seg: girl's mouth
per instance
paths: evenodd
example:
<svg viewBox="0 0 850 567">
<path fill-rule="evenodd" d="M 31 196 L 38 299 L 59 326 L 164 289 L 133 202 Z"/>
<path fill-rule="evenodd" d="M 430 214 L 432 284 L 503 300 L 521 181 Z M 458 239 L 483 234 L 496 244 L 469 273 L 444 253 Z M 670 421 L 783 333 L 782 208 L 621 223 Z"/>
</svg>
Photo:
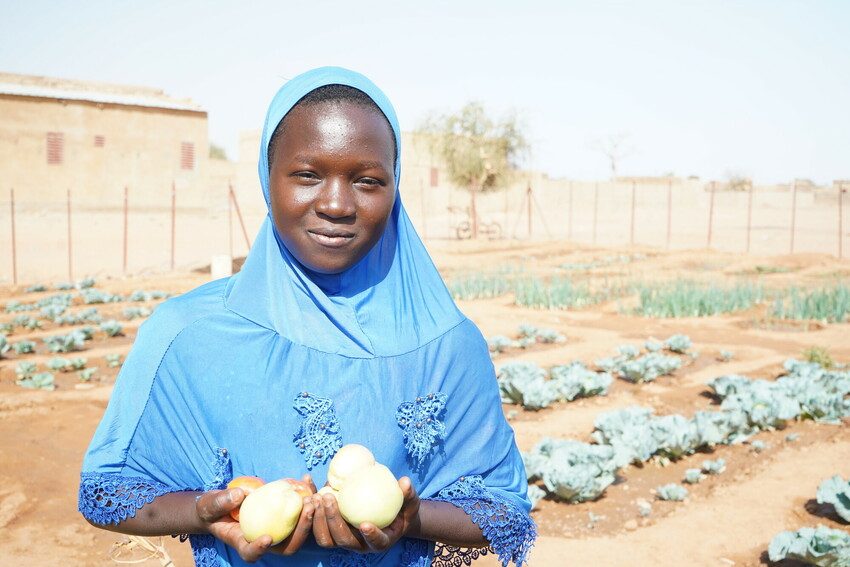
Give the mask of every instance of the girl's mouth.
<svg viewBox="0 0 850 567">
<path fill-rule="evenodd" d="M 325 228 L 309 229 L 306 231 L 314 241 L 323 246 L 331 248 L 336 248 L 343 247 L 350 243 L 354 238 L 354 233 L 345 230 Z"/>
</svg>

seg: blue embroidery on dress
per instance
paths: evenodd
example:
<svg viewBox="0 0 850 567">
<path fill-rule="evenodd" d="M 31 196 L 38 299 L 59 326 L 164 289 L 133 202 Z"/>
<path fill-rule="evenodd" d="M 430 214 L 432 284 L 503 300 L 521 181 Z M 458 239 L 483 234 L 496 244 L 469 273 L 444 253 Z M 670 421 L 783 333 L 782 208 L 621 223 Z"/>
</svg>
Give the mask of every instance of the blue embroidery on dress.
<svg viewBox="0 0 850 567">
<path fill-rule="evenodd" d="M 81 473 L 78 508 L 84 517 L 99 525 L 117 524 L 128 518 L 134 517 L 138 509 L 164 494 L 179 490 L 201 490 L 197 487 L 177 488 L 155 481 L 141 477 L 124 476 L 116 473 L 91 473 Z M 211 535 L 188 535 L 197 567 L 213 567 L 218 565 L 218 555 L 214 546 L 215 540 Z M 214 478 L 204 485 L 203 490 L 223 489 L 232 478 L 232 466 L 227 449 L 217 449 L 216 458 L 213 464 Z M 182 541 L 186 536 L 180 536 Z"/>
<path fill-rule="evenodd" d="M 371 554 L 362 554 L 348 550 L 337 550 L 332 553 L 330 557 L 330 567 L 367 567 L 371 564 L 370 557 Z"/>
<path fill-rule="evenodd" d="M 429 555 L 429 543 L 425 540 L 410 538 L 405 538 L 403 551 L 400 565 L 403 567 L 430 567 L 432 564 Z"/>
<path fill-rule="evenodd" d="M 219 566 L 217 550 L 215 548 L 215 537 L 205 534 L 190 534 L 189 539 L 196 567 L 215 567 Z M 224 489 L 233 478 L 232 465 L 227 449 L 219 448 L 216 452 L 216 458 L 213 464 L 214 477 L 204 485 L 204 491 Z"/>
<path fill-rule="evenodd" d="M 78 497 L 78 510 L 89 520 L 99 525 L 117 524 L 126 519 L 134 517 L 138 509 L 151 502 L 156 498 L 175 489 L 165 484 L 140 477 L 123 476 L 115 473 L 92 473 L 82 473 Z"/>
<path fill-rule="evenodd" d="M 305 461 L 308 469 L 312 469 L 315 466 L 330 459 L 342 445 L 342 440 L 338 421 L 334 411 L 332 400 L 311 395 L 307 392 L 303 392 L 294 399 L 294 407 L 303 417 L 303 421 L 294 437 L 294 441 L 300 452 L 304 454 Z"/>
<path fill-rule="evenodd" d="M 500 497 L 486 488 L 480 475 L 462 477 L 456 482 L 440 491 L 432 500 L 449 502 L 464 510 L 479 527 L 490 544 L 490 549 L 497 554 L 503 566 L 507 567 L 512 560 L 519 567 L 526 562 L 528 554 L 536 538 L 536 526 L 528 514 L 509 500 Z M 486 549 L 465 550 L 449 546 L 440 546 L 433 565 L 468 565 L 479 556 L 487 553 Z"/>
<path fill-rule="evenodd" d="M 403 402 L 398 408 L 396 414 L 397 421 L 403 432 L 404 443 L 409 455 L 413 461 L 413 467 L 416 471 L 421 468 L 431 454 L 432 450 L 443 438 L 445 431 L 445 426 L 439 419 L 444 410 L 447 399 L 446 394 L 439 392 L 416 398 L 414 402 Z"/>
</svg>

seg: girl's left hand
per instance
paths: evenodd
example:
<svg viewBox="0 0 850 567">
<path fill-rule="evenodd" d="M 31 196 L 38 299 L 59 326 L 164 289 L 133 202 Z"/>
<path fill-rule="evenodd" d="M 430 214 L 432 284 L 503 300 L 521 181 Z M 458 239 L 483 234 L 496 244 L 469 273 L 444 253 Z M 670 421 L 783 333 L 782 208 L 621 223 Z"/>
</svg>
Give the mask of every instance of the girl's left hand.
<svg viewBox="0 0 850 567">
<path fill-rule="evenodd" d="M 335 497 L 330 494 L 313 494 L 314 510 L 312 528 L 314 537 L 318 545 L 324 548 L 340 547 L 363 553 L 383 551 L 391 547 L 410 530 L 412 525 L 417 522 L 420 505 L 420 500 L 408 477 L 403 477 L 398 481 L 404 497 L 401 510 L 392 523 L 383 530 L 368 522 L 361 523 L 358 529 L 351 526 L 341 517 Z"/>
</svg>

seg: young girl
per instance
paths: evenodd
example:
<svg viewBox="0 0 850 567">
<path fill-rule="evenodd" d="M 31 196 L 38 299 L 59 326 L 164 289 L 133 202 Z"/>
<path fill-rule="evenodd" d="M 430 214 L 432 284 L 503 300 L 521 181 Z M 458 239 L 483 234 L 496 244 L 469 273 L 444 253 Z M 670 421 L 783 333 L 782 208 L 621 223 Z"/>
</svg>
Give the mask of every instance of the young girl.
<svg viewBox="0 0 850 567">
<path fill-rule="evenodd" d="M 468 563 L 489 547 L 505 563 L 523 564 L 536 535 L 530 516 L 525 471 L 511 430 L 503 416 L 492 364 L 482 334 L 456 307 L 405 212 L 397 192 L 401 138 L 395 112 L 384 94 L 364 76 L 339 68 L 319 68 L 296 77 L 282 87 L 269 106 L 261 143 L 259 174 L 269 213 L 240 273 L 230 278 L 214 281 L 162 304 L 143 326 L 119 376 L 109 406 L 84 459 L 78 509 L 94 526 L 135 535 L 188 534 L 197 565 L 412 566 Z M 355 528 L 342 521 L 333 495 L 307 497 L 294 534 L 275 547 L 267 535 L 249 544 L 229 514 L 245 498 L 242 489 L 224 489 L 232 476 L 253 475 L 269 481 L 289 476 L 324 485 L 330 458 L 345 443 L 366 445 L 400 480 L 405 502 L 396 520 L 384 530 L 366 522 Z"/>
</svg>

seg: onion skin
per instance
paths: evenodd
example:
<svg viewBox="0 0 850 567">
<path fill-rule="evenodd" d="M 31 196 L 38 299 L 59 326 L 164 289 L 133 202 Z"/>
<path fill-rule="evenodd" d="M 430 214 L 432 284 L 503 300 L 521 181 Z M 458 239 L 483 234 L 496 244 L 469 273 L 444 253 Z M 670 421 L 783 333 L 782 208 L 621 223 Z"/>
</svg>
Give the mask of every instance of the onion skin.
<svg viewBox="0 0 850 567">
<path fill-rule="evenodd" d="M 247 496 L 240 506 L 240 523 L 245 539 L 250 542 L 254 541 L 265 535 L 269 535 L 272 539 L 272 546 L 280 543 L 290 535 L 297 524 L 303 505 L 303 498 L 286 478 L 266 484 L 256 489 Z"/>
<path fill-rule="evenodd" d="M 376 464 L 371 467 L 361 469 L 346 478 L 344 486 L 336 496 L 341 514 L 346 521 L 353 526 L 358 527 L 365 522 L 371 523 L 382 529 L 390 525 L 399 513 L 403 504 L 404 496 L 396 478 L 386 466 L 380 464 Z"/>
</svg>

